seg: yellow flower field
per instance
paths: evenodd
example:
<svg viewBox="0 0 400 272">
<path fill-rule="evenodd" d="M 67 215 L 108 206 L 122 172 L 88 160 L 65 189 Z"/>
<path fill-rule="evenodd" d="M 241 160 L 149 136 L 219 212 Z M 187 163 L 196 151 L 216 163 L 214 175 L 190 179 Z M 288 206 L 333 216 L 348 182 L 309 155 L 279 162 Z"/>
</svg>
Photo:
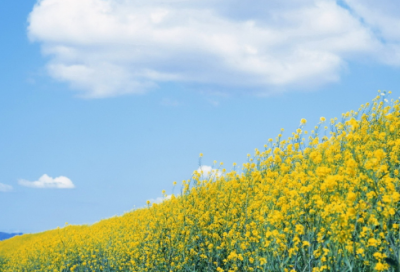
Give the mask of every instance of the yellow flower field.
<svg viewBox="0 0 400 272">
<path fill-rule="evenodd" d="M 190 180 L 184 181 L 182 193 L 159 204 L 152 204 L 119 217 L 107 219 L 90 226 L 70 226 L 41 233 L 17 236 L 0 243 L 0 271 L 14 272 L 25 271 L 256 271 L 400 271 L 400 214 L 399 210 L 400 198 L 400 106 L 399 101 L 387 101 L 385 93 L 381 93 L 372 102 L 361 106 L 359 110 L 345 113 L 340 120 L 334 119 L 329 122 L 322 117 L 319 124 L 309 132 L 305 131 L 306 120 L 302 119 L 300 126 L 288 139 L 282 139 L 282 135 L 270 140 L 263 150 L 257 150 L 240 171 L 222 171 L 223 175 L 211 177 L 207 180 L 201 179 L 201 173 L 195 172 Z"/>
</svg>

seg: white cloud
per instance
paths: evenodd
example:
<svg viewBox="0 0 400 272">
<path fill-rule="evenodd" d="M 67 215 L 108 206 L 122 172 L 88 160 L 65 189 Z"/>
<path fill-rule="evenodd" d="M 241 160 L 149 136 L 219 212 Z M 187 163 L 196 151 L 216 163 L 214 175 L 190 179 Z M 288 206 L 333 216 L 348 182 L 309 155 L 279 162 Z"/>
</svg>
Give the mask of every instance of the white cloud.
<svg viewBox="0 0 400 272">
<path fill-rule="evenodd" d="M 377 35 L 381 35 L 381 37 L 388 41 L 400 41 L 400 5 L 398 1 L 388 0 L 380 0 L 379 2 L 371 0 L 345 0 L 346 3 L 355 14 L 363 19 L 364 23 L 370 26 L 372 30 L 378 31 Z"/>
<path fill-rule="evenodd" d="M 167 200 L 171 199 L 172 195 L 168 195 L 164 197 L 160 197 L 153 199 L 148 200 L 152 203 L 156 203 L 158 204 L 164 202 L 166 200 Z"/>
<path fill-rule="evenodd" d="M 212 86 L 221 91 L 245 90 L 263 94 L 273 91 L 315 86 L 339 80 L 341 72 L 348 62 L 367 57 L 393 65 L 400 65 L 400 39 L 397 14 L 390 6 L 400 7 L 395 0 L 384 0 L 385 8 L 375 8 L 380 5 L 371 0 L 345 0 L 351 10 L 339 5 L 335 0 L 252 1 L 252 5 L 238 0 L 168 0 L 128 1 L 118 0 L 39 0 L 29 17 L 28 33 L 31 40 L 41 43 L 43 53 L 51 58 L 47 66 L 50 75 L 56 79 L 68 83 L 84 97 L 97 98 L 133 93 L 142 94 L 163 82 L 171 82 Z M 382 42 L 380 35 L 390 39 L 390 43 Z"/>
<path fill-rule="evenodd" d="M 8 192 L 13 190 L 13 187 L 9 185 L 1 183 L 0 184 L 0 192 Z"/>
<path fill-rule="evenodd" d="M 400 2 L 392 0 L 382 0 L 378 1 L 368 0 L 345 0 L 346 3 L 354 13 L 357 16 L 362 20 L 366 28 L 370 29 L 379 40 L 381 41 L 380 46 L 376 47 L 377 53 L 382 62 L 392 65 L 400 66 L 400 16 L 399 18 L 400 10 Z"/>
<path fill-rule="evenodd" d="M 74 184 L 72 182 L 68 177 L 62 176 L 55 178 L 50 177 L 46 174 L 44 174 L 36 181 L 30 181 L 24 180 L 22 179 L 18 181 L 19 184 L 23 186 L 37 188 L 49 188 L 68 189 L 75 188 Z"/>
<path fill-rule="evenodd" d="M 212 168 L 211 166 L 203 165 L 197 169 L 196 172 L 198 172 L 200 175 L 201 179 L 208 179 L 218 177 L 222 176 L 221 175 L 221 171 L 217 169 Z"/>
</svg>

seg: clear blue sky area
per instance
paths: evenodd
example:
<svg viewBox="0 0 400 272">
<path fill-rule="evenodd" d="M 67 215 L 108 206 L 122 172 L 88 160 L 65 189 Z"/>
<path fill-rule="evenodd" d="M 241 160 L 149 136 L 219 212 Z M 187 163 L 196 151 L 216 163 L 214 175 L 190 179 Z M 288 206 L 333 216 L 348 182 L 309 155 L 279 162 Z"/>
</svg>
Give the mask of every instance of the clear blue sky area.
<svg viewBox="0 0 400 272">
<path fill-rule="evenodd" d="M 400 18 L 386 10 L 400 10 L 400 4 L 396 0 L 376 3 L 372 1 L 317 1 L 323 4 L 313 5 L 314 1 L 298 1 L 289 7 L 277 1 L 254 1 L 254 9 L 245 9 L 228 1 L 193 1 L 189 4 L 163 0 L 162 10 L 158 1 L 150 1 L 144 5 L 133 2 L 127 6 L 116 0 L 65 0 L 19 1 L 4 0 L 0 2 L 0 170 L 0 232 L 40 232 L 68 224 L 88 224 L 144 206 L 147 200 L 155 200 L 162 196 L 161 191 L 179 194 L 181 181 L 189 178 L 199 166 L 199 153 L 203 153 L 202 165 L 212 166 L 214 159 L 231 171 L 234 162 L 241 165 L 256 148 L 260 148 L 284 128 L 284 137 L 288 137 L 298 126 L 301 118 L 306 118 L 309 131 L 323 115 L 329 120 L 372 100 L 379 90 L 393 91 L 392 98 L 400 97 Z M 395 27 L 370 16 L 364 9 L 385 13 Z M 306 22 L 313 13 L 324 14 L 314 25 Z M 58 177 L 66 177 L 70 183 L 62 183 Z M 204 12 L 205 8 L 215 11 L 211 14 Z M 41 177 L 48 174 L 47 184 Z M 178 15 L 190 14 L 190 19 Z M 264 8 L 256 8 L 259 2 Z"/>
</svg>

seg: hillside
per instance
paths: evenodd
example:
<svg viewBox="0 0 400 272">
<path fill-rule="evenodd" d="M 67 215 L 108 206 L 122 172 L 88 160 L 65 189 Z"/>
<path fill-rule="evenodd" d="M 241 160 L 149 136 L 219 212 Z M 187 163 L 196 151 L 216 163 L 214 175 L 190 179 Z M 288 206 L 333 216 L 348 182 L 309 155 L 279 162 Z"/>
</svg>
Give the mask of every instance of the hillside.
<svg viewBox="0 0 400 272">
<path fill-rule="evenodd" d="M 240 171 L 220 169 L 223 174 L 202 181 L 200 173 L 195 172 L 191 179 L 183 182 L 181 194 L 159 204 L 148 203 L 147 207 L 130 212 L 122 216 L 104 220 L 90 226 L 70 226 L 32 235 L 24 235 L 0 242 L 1 271 L 228 271 L 399 271 L 400 247 L 399 227 L 400 223 L 399 203 L 400 199 L 400 106 L 399 101 L 388 101 L 384 93 L 355 111 L 344 113 L 340 121 L 333 119 L 327 125 L 324 117 L 310 132 L 306 131 L 306 120 L 302 119 L 300 127 L 285 140 L 280 134 L 275 140 L 270 140 L 263 151 L 257 150 Z"/>
</svg>

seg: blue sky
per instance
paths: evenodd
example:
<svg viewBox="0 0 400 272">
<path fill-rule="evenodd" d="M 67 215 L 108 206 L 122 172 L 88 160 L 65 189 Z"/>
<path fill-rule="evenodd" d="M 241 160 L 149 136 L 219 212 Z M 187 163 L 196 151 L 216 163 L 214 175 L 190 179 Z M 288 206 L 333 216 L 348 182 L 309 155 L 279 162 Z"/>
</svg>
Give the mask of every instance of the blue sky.
<svg viewBox="0 0 400 272">
<path fill-rule="evenodd" d="M 179 193 L 179 184 L 199 167 L 199 153 L 203 153 L 202 165 L 211 166 L 215 159 L 230 171 L 234 162 L 242 165 L 255 148 L 260 148 L 284 128 L 284 138 L 298 127 L 301 118 L 307 118 L 310 131 L 322 115 L 329 119 L 358 107 L 376 96 L 378 90 L 393 91 L 392 97 L 400 97 L 400 4 L 394 0 L 375 1 L 369 0 L 330 1 L 255 1 L 245 7 L 242 0 L 175 1 L 64 0 L 20 1 L 0 1 L 0 28 L 2 35 L 0 46 L 0 166 L 0 232 L 40 232 L 66 224 L 88 224 L 144 206 L 147 200 L 157 200 L 165 188 L 168 194 Z M 173 190 L 173 181 L 179 182 Z"/>
</svg>

